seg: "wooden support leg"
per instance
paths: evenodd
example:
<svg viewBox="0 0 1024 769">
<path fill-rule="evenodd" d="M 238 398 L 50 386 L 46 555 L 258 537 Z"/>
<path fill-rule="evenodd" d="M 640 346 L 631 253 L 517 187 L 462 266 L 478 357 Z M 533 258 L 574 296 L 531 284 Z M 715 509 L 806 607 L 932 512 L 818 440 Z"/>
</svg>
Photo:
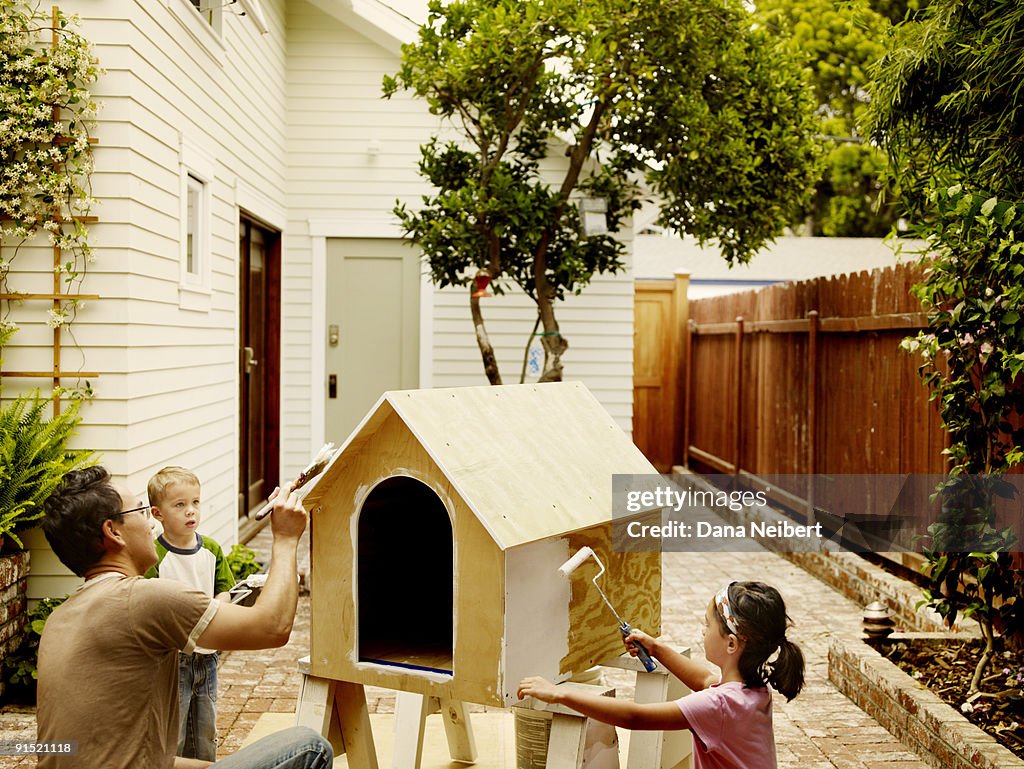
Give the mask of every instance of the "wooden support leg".
<svg viewBox="0 0 1024 769">
<path fill-rule="evenodd" d="M 399 691 L 396 695 L 394 730 L 394 749 L 392 765 L 393 769 L 419 769 L 421 761 L 426 718 L 430 711 L 430 698 L 421 694 Z"/>
<path fill-rule="evenodd" d="M 476 763 L 477 751 L 468 712 L 464 703 L 453 700 L 445 700 L 407 692 L 398 692 L 396 698 L 395 733 L 393 769 L 420 769 L 426 717 L 439 712 L 443 719 L 450 755 L 453 761 L 470 764 Z"/>
<path fill-rule="evenodd" d="M 453 700 L 439 700 L 439 710 L 444 722 L 450 756 L 453 761 L 469 764 L 475 763 L 478 755 L 471 723 L 465 703 Z"/>
<path fill-rule="evenodd" d="M 335 689 L 334 705 L 347 755 L 349 769 L 378 769 L 378 764 L 363 685 L 349 682 L 338 681 L 334 683 Z"/>
<path fill-rule="evenodd" d="M 345 754 L 345 746 L 339 722 L 335 714 L 335 682 L 303 674 L 296 711 L 296 725 L 309 727 L 327 739 L 331 744 L 336 756 Z"/>
<path fill-rule="evenodd" d="M 692 736 L 688 730 L 675 730 L 667 732 L 653 731 L 633 731 L 630 736 L 626 769 L 692 769 Z M 606 666 L 636 671 L 636 682 L 634 700 L 638 703 L 645 703 L 674 701 L 689 693 L 689 689 L 660 665 L 654 672 L 648 673 L 639 661 L 627 655 L 602 663 Z M 689 656 L 689 649 L 682 651 Z"/>
<path fill-rule="evenodd" d="M 587 718 L 579 715 L 571 715 L 560 713 L 553 713 L 548 750 L 546 769 L 581 769 L 585 742 Z"/>
<path fill-rule="evenodd" d="M 329 740 L 336 756 L 347 754 L 349 769 L 378 769 L 378 765 L 366 703 L 364 687 L 360 684 L 322 679 L 304 672 L 296 712 L 296 724 L 310 727 Z"/>
</svg>

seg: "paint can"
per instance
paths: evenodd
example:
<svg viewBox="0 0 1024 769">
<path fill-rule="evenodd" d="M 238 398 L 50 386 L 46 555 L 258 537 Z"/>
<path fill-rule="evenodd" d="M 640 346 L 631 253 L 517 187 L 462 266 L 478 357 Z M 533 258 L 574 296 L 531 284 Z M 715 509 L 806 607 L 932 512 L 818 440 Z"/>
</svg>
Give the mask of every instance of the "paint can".
<svg viewBox="0 0 1024 769">
<path fill-rule="evenodd" d="M 547 750 L 551 727 L 551 714 L 541 711 L 534 711 L 515 708 L 515 740 L 517 769 L 547 769 Z M 618 744 L 617 734 L 613 726 L 589 719 L 587 725 L 582 763 L 582 769 L 619 769 Z M 573 683 L 601 684 L 603 676 L 600 666 L 595 666 L 572 678 Z"/>
</svg>

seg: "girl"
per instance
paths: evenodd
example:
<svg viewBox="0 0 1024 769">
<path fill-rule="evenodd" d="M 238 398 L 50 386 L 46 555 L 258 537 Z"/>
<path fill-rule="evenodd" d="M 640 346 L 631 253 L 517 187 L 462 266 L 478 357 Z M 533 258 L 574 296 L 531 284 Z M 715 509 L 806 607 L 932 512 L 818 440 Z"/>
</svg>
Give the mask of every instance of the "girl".
<svg viewBox="0 0 1024 769">
<path fill-rule="evenodd" d="M 629 729 L 690 729 L 695 736 L 694 769 L 776 769 L 776 759 L 772 720 L 772 688 L 791 700 L 803 687 L 804 663 L 802 653 L 785 635 L 789 622 L 783 600 L 776 589 L 761 582 L 730 582 L 715 595 L 706 610 L 703 639 L 706 659 L 721 668 L 721 678 L 703 664 L 682 655 L 635 628 L 625 642 L 631 654 L 636 656 L 635 642 L 640 642 L 667 669 L 694 692 L 674 702 L 639 704 L 629 701 L 564 691 L 540 677 L 527 677 L 519 684 L 518 697 L 531 696 L 548 703 L 562 703 L 591 718 Z"/>
</svg>

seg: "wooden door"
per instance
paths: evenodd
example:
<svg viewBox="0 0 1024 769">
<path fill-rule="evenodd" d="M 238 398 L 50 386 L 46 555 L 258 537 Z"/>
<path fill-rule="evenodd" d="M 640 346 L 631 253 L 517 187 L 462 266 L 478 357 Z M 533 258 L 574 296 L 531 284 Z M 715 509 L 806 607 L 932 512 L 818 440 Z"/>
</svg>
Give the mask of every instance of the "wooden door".
<svg viewBox="0 0 1024 769">
<path fill-rule="evenodd" d="M 239 516 L 245 515 L 260 505 L 278 482 L 279 467 L 280 361 L 280 233 L 269 230 L 244 216 L 240 222 L 240 266 L 241 312 L 239 355 L 240 375 L 240 411 Z"/>
<path fill-rule="evenodd" d="M 659 472 L 670 472 L 672 465 L 682 462 L 677 450 L 680 425 L 678 409 L 683 400 L 678 390 L 681 381 L 678 375 L 681 361 L 681 328 L 685 323 L 687 279 L 635 281 L 634 328 L 633 441 Z"/>
<path fill-rule="evenodd" d="M 329 239 L 327 243 L 327 321 L 325 432 L 326 439 L 340 445 L 385 390 L 415 389 L 419 382 L 419 310 L 420 268 L 418 252 L 398 239 Z"/>
</svg>

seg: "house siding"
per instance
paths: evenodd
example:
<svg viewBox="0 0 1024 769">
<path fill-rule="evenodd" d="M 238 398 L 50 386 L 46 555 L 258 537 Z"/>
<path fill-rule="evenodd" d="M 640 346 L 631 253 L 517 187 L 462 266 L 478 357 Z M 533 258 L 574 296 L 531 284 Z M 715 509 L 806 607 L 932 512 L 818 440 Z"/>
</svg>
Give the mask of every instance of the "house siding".
<svg viewBox="0 0 1024 769">
<path fill-rule="evenodd" d="M 95 259 L 80 291 L 102 296 L 81 309 L 73 329 L 81 351 L 65 348 L 65 368 L 102 372 L 92 382 L 96 395 L 83 409 L 83 423 L 74 445 L 96 450 L 117 480 L 142 493 L 151 474 L 167 463 L 193 468 L 203 483 L 204 532 L 226 545 L 237 540 L 238 456 L 238 213 L 241 200 L 263 202 L 249 213 L 282 227 L 281 472 L 286 478 L 303 468 L 324 434 L 317 412 L 324 399 L 314 360 L 320 355 L 318 312 L 325 302 L 315 263 L 324 235 L 311 233 L 311 222 L 340 221 L 329 236 L 401 235 L 392 212 L 396 199 L 415 207 L 428 189 L 417 173 L 420 144 L 442 129 L 441 122 L 408 94 L 381 99 L 381 78 L 398 70 L 397 44 L 384 46 L 365 36 L 367 19 L 340 19 L 303 0 L 260 0 L 271 32 L 261 35 L 252 20 L 224 10 L 221 43 L 203 29 L 188 0 L 66 0 L 61 9 L 82 16 L 82 32 L 92 41 L 104 72 L 92 91 L 100 104 L 93 188 L 100 223 L 90 226 Z M 565 360 L 566 378 L 583 380 L 624 430 L 631 426 L 632 280 L 629 274 L 598 279 L 581 295 L 559 306 L 559 319 L 571 346 Z M 426 286 L 421 315 L 425 345 L 420 378 L 422 386 L 462 386 L 484 382 L 464 291 L 438 291 Z M 183 140 L 210 160 L 211 172 L 211 273 L 207 309 L 183 309 L 179 295 L 181 232 L 180 166 Z M 523 346 L 536 314 L 531 301 L 520 295 L 485 300 L 484 310 L 507 382 L 517 381 Z M 13 313 L 23 329 L 5 354 L 7 370 L 50 368 L 51 341 L 44 304 L 28 304 Z M 51 280 L 49 248 L 25 249 L 11 283 L 15 291 L 48 292 Z M 73 586 L 34 531 L 32 599 L 57 594 L 61 586 Z M 5 380 L 7 398 L 38 382 Z M 565 162 L 558 156 L 550 161 L 556 171 Z M 348 14 L 343 3 L 330 8 Z"/>
<path fill-rule="evenodd" d="M 291 309 L 307 323 L 311 322 L 302 305 L 314 289 L 309 219 L 343 220 L 332 234 L 344 238 L 344 222 L 351 223 L 353 236 L 361 235 L 366 223 L 377 223 L 381 232 L 399 233 L 392 211 L 397 199 L 415 208 L 429 189 L 417 174 L 420 144 L 444 130 L 441 121 L 427 112 L 423 103 L 402 92 L 387 100 L 381 98 L 381 80 L 399 69 L 398 56 L 310 4 L 289 3 L 289 206 L 292 217 L 284 243 L 292 281 L 285 295 Z M 558 307 L 558 317 L 572 348 L 565 358 L 566 378 L 583 380 L 624 430 L 631 430 L 633 289 L 630 272 L 597 278 L 580 297 L 572 296 Z M 429 325 L 427 357 L 420 378 L 422 386 L 444 387 L 486 384 L 464 289 L 432 290 L 432 300 L 424 303 L 422 322 Z M 286 464 L 300 468 L 322 436 L 322 426 L 309 424 L 309 400 L 302 394 L 316 391 L 307 362 L 321 351 L 312 349 L 313 339 L 296 325 L 285 342 L 285 353 L 308 366 L 285 368 L 285 418 L 292 435 L 285 437 Z M 519 293 L 485 300 L 484 313 L 506 382 L 518 381 L 523 349 L 537 311 L 531 301 Z M 558 179 L 565 162 L 557 157 L 548 161 L 548 172 Z M 372 141 L 380 146 L 376 155 L 367 151 Z"/>
<path fill-rule="evenodd" d="M 101 201 L 94 212 L 101 220 L 90 228 L 95 259 L 80 291 L 101 295 L 81 310 L 73 329 L 82 352 L 64 348 L 65 367 L 102 372 L 92 383 L 96 396 L 85 407 L 76 445 L 95 449 L 118 481 L 141 493 L 150 475 L 166 463 L 191 467 L 203 483 L 204 532 L 227 545 L 237 540 L 237 296 L 238 212 L 235 187 L 241 182 L 283 201 L 285 181 L 285 0 L 262 0 L 271 33 L 261 35 L 252 20 L 224 11 L 222 46 L 206 33 L 187 0 L 151 2 L 116 0 L 67 0 L 61 10 L 80 15 L 82 33 L 92 41 L 104 72 L 92 90 L 99 104 L 93 195 Z M 180 251 L 180 152 L 182 137 L 212 159 L 214 173 L 210 189 L 210 277 L 209 310 L 183 310 L 179 301 Z M 49 331 L 45 325 L 45 305 L 31 304 L 15 310 L 21 329 L 6 368 L 50 368 Z M 34 564 L 29 599 L 61 594 L 76 585 L 46 548 L 44 539 L 35 531 L 30 538 Z M 35 266 L 34 275 L 13 277 L 19 290 L 34 290 L 25 284 L 48 282 L 49 249 L 38 248 L 18 258 Z M 31 383 L 9 380 L 9 390 L 26 389 Z"/>
</svg>

